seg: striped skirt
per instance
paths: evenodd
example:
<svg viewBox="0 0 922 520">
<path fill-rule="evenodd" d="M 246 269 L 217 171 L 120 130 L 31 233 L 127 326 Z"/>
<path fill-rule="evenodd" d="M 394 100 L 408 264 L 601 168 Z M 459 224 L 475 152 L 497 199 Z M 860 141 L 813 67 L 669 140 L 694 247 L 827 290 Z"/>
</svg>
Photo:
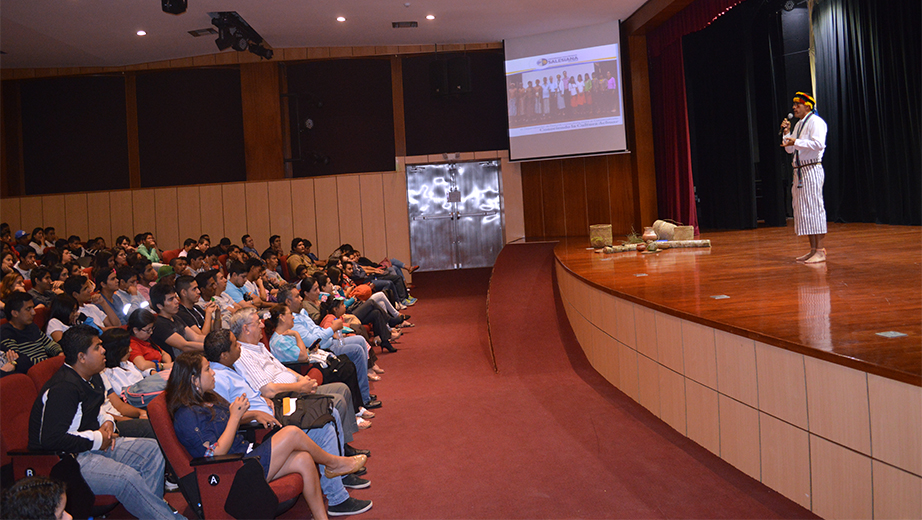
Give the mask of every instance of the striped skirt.
<svg viewBox="0 0 922 520">
<path fill-rule="evenodd" d="M 795 231 L 798 236 L 823 234 L 827 232 L 826 214 L 823 197 L 824 171 L 821 164 L 816 164 L 803 167 L 799 169 L 802 179 L 802 188 L 798 188 L 798 182 L 797 169 L 794 170 L 792 193 L 795 227 Z"/>
</svg>

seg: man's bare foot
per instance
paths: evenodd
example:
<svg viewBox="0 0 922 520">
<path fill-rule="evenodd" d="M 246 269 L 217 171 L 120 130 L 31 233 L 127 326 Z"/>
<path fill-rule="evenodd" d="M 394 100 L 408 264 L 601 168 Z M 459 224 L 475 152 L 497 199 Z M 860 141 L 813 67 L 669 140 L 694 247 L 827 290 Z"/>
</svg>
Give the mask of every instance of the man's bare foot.
<svg viewBox="0 0 922 520">
<path fill-rule="evenodd" d="M 826 253 L 825 249 L 818 249 L 813 256 L 803 262 L 807 264 L 812 264 L 821 263 L 826 261 Z"/>
<path fill-rule="evenodd" d="M 810 252 L 806 254 L 796 258 L 795 261 L 800 262 L 804 262 L 811 257 L 816 254 L 816 250 L 811 250 Z"/>
</svg>

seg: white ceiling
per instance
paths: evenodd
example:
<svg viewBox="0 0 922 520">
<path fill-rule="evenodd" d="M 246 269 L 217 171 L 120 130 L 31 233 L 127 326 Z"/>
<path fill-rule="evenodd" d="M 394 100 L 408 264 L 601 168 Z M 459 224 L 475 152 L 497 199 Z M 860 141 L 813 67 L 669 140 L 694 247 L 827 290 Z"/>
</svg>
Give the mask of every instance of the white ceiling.
<svg viewBox="0 0 922 520">
<path fill-rule="evenodd" d="M 625 19 L 643 4 L 644 0 L 429 0 L 402 0 L 251 0 L 247 1 L 190 0 L 187 12 L 179 16 L 162 13 L 160 0 L 3 0 L 0 4 L 0 49 L 7 54 L 0 56 L 2 68 L 87 67 L 118 66 L 216 53 L 215 35 L 193 38 L 188 31 L 212 26 L 207 12 L 236 11 L 274 48 L 303 47 L 430 44 L 495 42 L 510 38 Z M 391 29 L 392 21 L 417 21 L 420 27 L 413 29 Z M 337 15 L 347 17 L 346 23 L 336 22 Z M 427 13 L 436 15 L 435 21 L 425 20 Z M 147 36 L 136 36 L 138 30 L 146 30 Z"/>
</svg>

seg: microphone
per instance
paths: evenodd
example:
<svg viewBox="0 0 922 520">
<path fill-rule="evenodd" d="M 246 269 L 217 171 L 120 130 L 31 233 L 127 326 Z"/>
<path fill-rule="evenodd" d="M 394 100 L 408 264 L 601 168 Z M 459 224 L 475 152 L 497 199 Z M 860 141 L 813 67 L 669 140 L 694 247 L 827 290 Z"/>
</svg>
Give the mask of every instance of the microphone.
<svg viewBox="0 0 922 520">
<path fill-rule="evenodd" d="M 786 117 L 786 119 L 790 122 L 794 117 L 792 113 L 788 113 Z M 779 131 L 778 135 L 783 135 L 784 130 L 782 127 Z"/>
</svg>

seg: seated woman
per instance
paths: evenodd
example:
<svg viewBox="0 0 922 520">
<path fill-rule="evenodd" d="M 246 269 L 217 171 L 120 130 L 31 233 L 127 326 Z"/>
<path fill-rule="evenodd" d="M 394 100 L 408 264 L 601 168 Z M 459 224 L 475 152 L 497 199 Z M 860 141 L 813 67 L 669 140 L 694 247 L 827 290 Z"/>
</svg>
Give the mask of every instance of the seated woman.
<svg viewBox="0 0 922 520">
<path fill-rule="evenodd" d="M 17 272 L 12 272 L 4 276 L 0 282 L 0 318 L 7 318 L 3 311 L 5 305 L 4 303 L 7 297 L 9 296 L 14 292 L 26 292 L 24 284 L 23 276 Z"/>
<path fill-rule="evenodd" d="M 333 322 L 345 315 L 345 306 L 344 301 L 340 296 L 332 295 L 322 303 L 320 309 L 322 317 L 320 327 L 329 329 L 333 327 Z M 377 364 L 377 357 L 372 348 L 368 348 L 368 352 L 369 356 L 368 361 L 368 376 L 369 380 L 378 381 L 381 379 L 379 375 L 385 373 Z M 334 339 L 338 339 L 344 335 L 344 330 L 334 331 Z"/>
<path fill-rule="evenodd" d="M 392 352 L 396 351 L 390 341 L 400 338 L 400 330 L 391 330 L 391 326 L 395 326 L 403 322 L 402 316 L 391 318 L 373 302 L 369 300 L 352 309 L 352 314 L 346 314 L 346 323 L 355 330 L 360 330 L 361 325 L 370 324 L 374 333 L 377 337 L 382 348 Z M 319 308 L 321 294 L 331 294 L 333 287 L 326 273 L 314 273 L 315 282 L 309 292 L 303 293 L 303 306 L 307 309 L 312 318 L 319 324 L 322 318 Z M 317 317 L 308 309 L 308 305 L 317 308 Z M 303 288 L 306 283 L 301 283 Z M 369 364 L 373 365 L 370 360 Z"/>
<path fill-rule="evenodd" d="M 130 353 L 129 358 L 140 371 L 148 370 L 159 371 L 169 369 L 172 365 L 172 359 L 169 353 L 165 352 L 149 341 L 153 331 L 157 315 L 146 309 L 138 309 L 129 314 L 127 328 L 131 336 L 130 343 Z"/>
<path fill-rule="evenodd" d="M 379 292 L 360 298 L 357 295 L 355 282 L 348 277 L 343 276 L 343 270 L 333 266 L 328 266 L 325 271 L 333 287 L 333 292 L 343 297 L 346 301 L 347 310 L 360 301 L 367 301 L 371 300 L 389 316 L 394 317 L 399 315 L 399 309 L 392 305 L 385 295 Z"/>
<path fill-rule="evenodd" d="M 140 371 L 135 365 L 128 361 L 130 353 L 130 337 L 128 332 L 120 328 L 114 328 L 105 330 L 101 336 L 102 345 L 105 350 L 106 369 L 100 374 L 104 384 L 107 402 L 111 407 L 103 407 L 116 420 L 118 429 L 122 436 L 135 437 L 156 438 L 148 420 L 146 410 L 133 406 L 124 400 L 121 395 L 123 390 L 140 381 L 148 374 Z"/>
<path fill-rule="evenodd" d="M 49 314 L 50 318 L 46 325 L 46 334 L 55 342 L 60 343 L 64 332 L 76 323 L 79 313 L 79 305 L 75 298 L 66 294 L 58 294 L 52 302 Z"/>
<path fill-rule="evenodd" d="M 258 457 L 267 482 L 294 472 L 300 474 L 303 481 L 302 493 L 315 519 L 322 520 L 328 517 L 321 490 L 316 464 L 321 464 L 326 477 L 331 478 L 356 472 L 364 466 L 367 456 L 341 457 L 332 455 L 322 450 L 297 426 L 287 426 L 279 430 L 266 441 L 255 447 L 236 433 L 240 423 L 255 420 L 265 426 L 281 426 L 275 418 L 261 412 L 249 412 L 249 402 L 244 394 L 230 403 L 214 393 L 215 375 L 207 359 L 199 352 L 185 352 L 178 357 L 171 372 L 166 392 L 167 407 L 172 417 L 178 439 L 193 457 L 207 457 L 229 454 L 245 454 L 245 458 Z"/>
<path fill-rule="evenodd" d="M 278 304 L 270 309 L 270 317 L 264 321 L 266 335 L 270 335 L 270 351 L 280 362 L 308 362 L 323 373 L 323 383 L 340 382 L 346 384 L 352 393 L 354 409 L 358 411 L 356 416 L 362 418 L 371 418 L 375 415 L 363 407 L 361 390 L 359 386 L 355 367 L 349 358 L 344 355 L 338 357 L 344 365 L 334 372 L 330 368 L 331 364 L 330 356 L 334 356 L 331 352 L 317 348 L 311 350 L 309 345 L 305 344 L 300 334 L 294 329 L 294 315 L 286 304 Z M 335 337 L 332 342 L 338 342 Z"/>
</svg>

